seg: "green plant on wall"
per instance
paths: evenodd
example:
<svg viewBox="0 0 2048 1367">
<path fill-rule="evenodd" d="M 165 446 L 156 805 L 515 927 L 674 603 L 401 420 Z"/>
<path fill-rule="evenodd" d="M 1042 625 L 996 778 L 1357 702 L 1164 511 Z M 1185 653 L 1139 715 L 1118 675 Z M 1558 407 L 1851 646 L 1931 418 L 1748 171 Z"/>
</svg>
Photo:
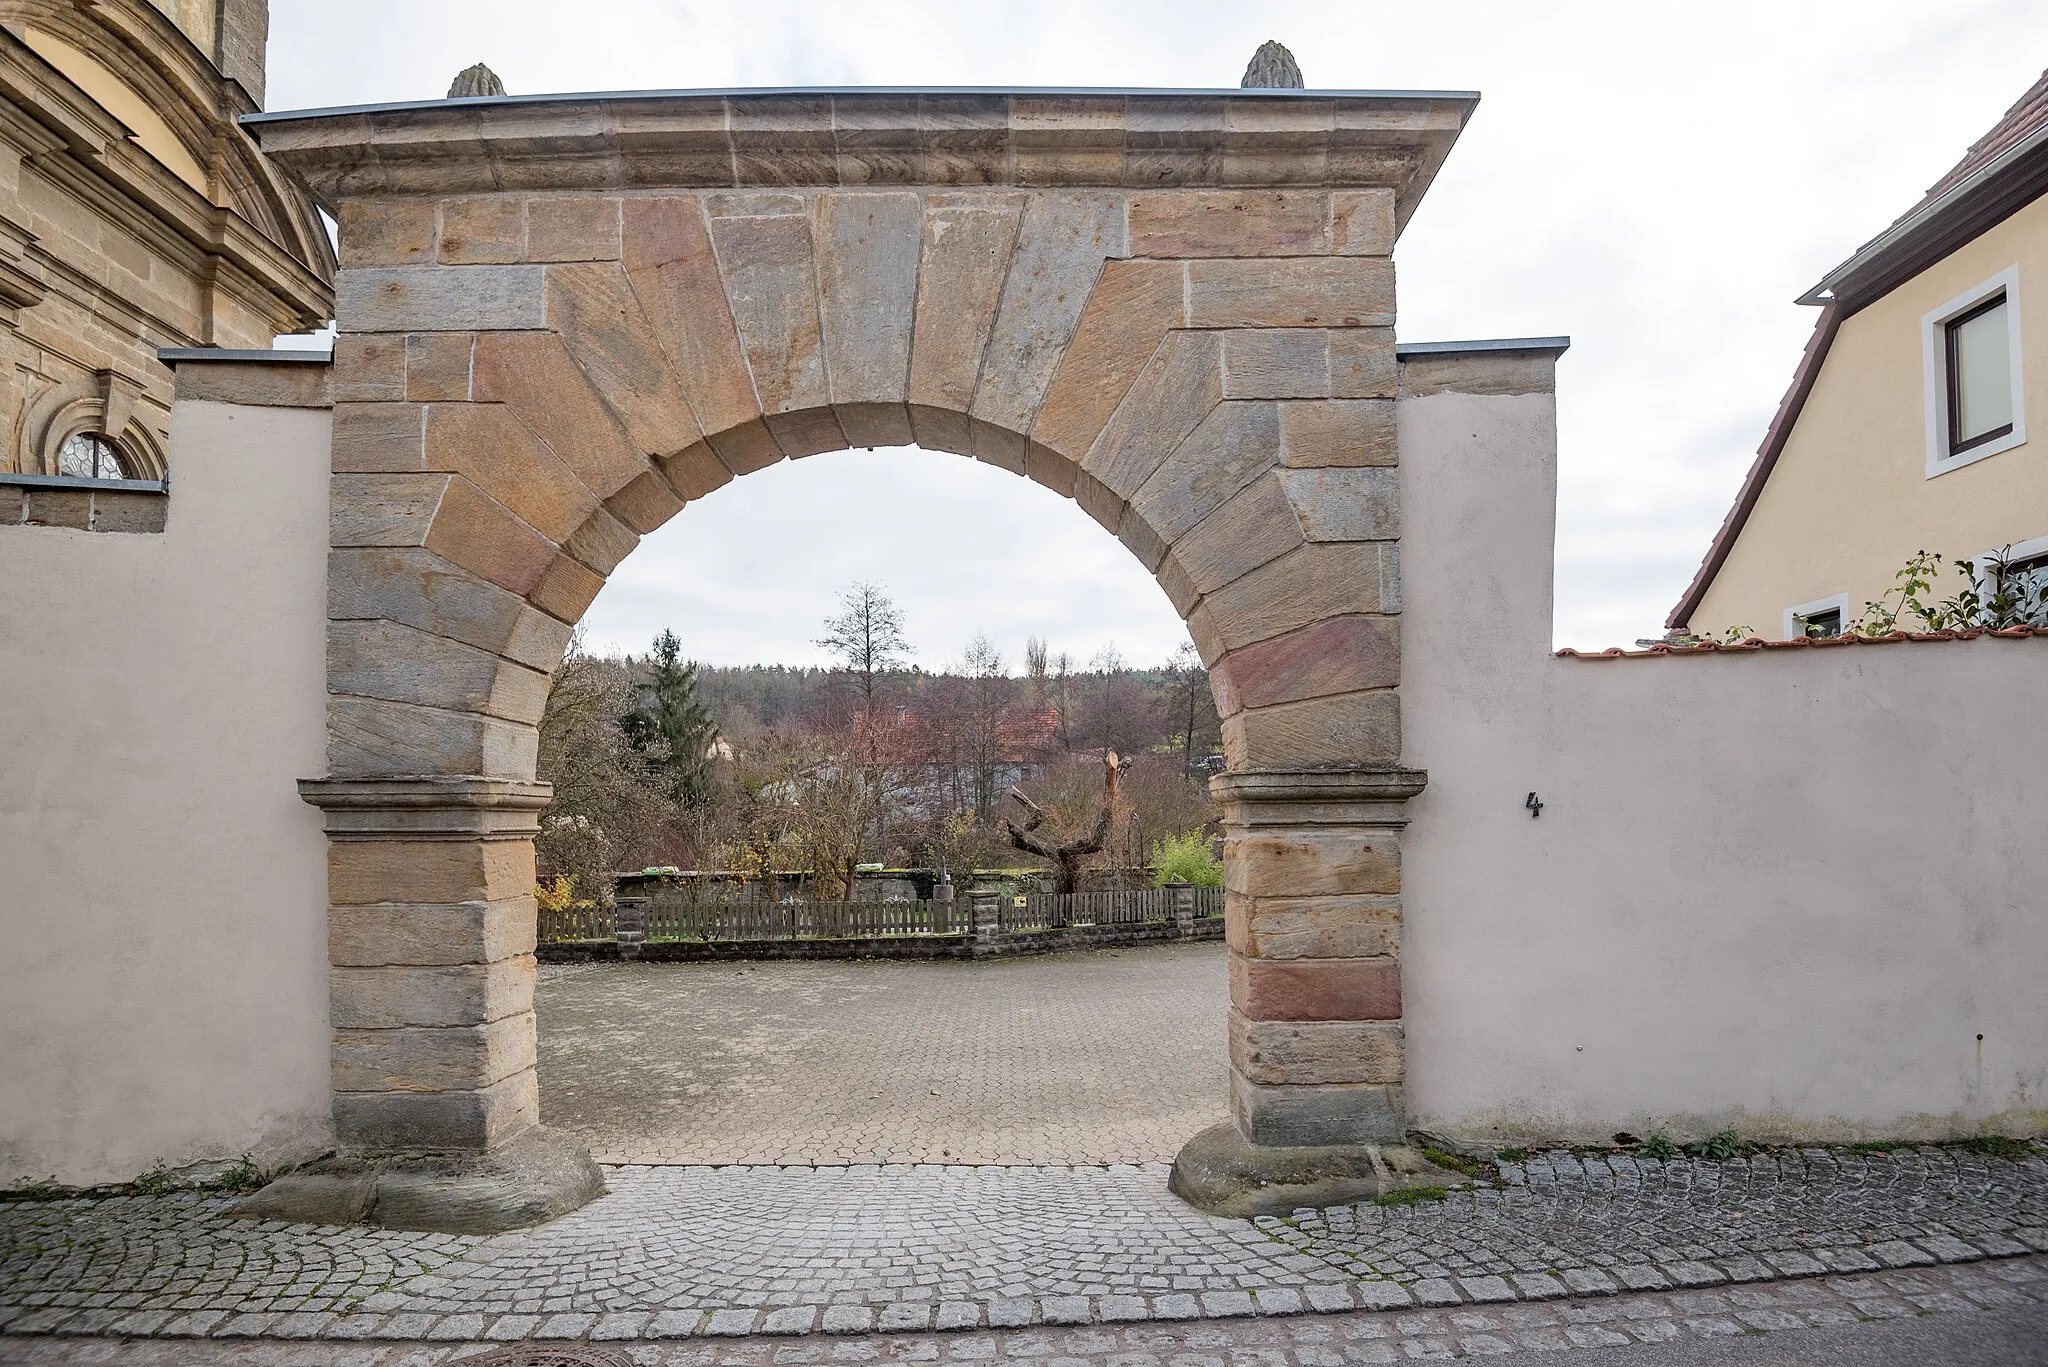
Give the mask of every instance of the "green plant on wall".
<svg viewBox="0 0 2048 1367">
<path fill-rule="evenodd" d="M 2048 568 L 2032 562 L 2015 563 L 2010 545 L 1995 554 L 1975 559 L 1961 558 L 1950 560 L 1923 550 L 1912 556 L 1895 576 L 1895 586 L 1879 599 L 1866 603 L 1864 613 L 1849 625 L 1851 633 L 1878 637 L 1899 630 L 1926 632 L 2027 627 L 2048 628 Z M 1961 586 L 1947 598 L 1937 596 L 1945 565 L 1961 576 Z"/>
<path fill-rule="evenodd" d="M 1223 886 L 1223 867 L 1212 851 L 1210 839 L 1202 831 L 1194 831 L 1178 836 L 1169 836 L 1155 843 L 1151 851 L 1155 884 L 1162 887 L 1171 884 L 1190 884 L 1197 887 L 1214 888 Z"/>
</svg>

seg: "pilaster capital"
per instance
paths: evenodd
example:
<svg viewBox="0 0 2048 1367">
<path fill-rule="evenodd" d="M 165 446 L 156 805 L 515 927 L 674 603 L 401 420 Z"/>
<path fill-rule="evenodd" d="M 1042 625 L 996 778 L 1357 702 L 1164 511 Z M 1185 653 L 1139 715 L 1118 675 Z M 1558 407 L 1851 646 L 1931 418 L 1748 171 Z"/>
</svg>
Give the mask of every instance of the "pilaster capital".
<svg viewBox="0 0 2048 1367">
<path fill-rule="evenodd" d="M 1238 828 L 1311 825 L 1372 826 L 1404 826 L 1407 822 L 1405 802 L 1422 791 L 1429 780 L 1426 771 L 1396 768 L 1355 768 L 1322 770 L 1233 772 L 1211 779 L 1211 793 L 1224 808 L 1224 824 Z"/>
<path fill-rule="evenodd" d="M 299 781 L 302 799 L 326 812 L 326 832 L 334 841 L 443 840 L 528 840 L 538 833 L 541 814 L 552 801 L 553 789 L 550 783 L 466 777 L 446 778 L 342 780 L 310 779 Z"/>
</svg>

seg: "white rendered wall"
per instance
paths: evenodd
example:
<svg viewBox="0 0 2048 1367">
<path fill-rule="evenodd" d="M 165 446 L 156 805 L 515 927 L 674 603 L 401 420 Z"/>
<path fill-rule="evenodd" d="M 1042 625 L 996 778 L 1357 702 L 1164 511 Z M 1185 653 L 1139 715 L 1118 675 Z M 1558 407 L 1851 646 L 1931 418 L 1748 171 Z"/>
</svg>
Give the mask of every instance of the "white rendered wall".
<svg viewBox="0 0 2048 1367">
<path fill-rule="evenodd" d="M 85 1185 L 129 1179 L 161 1160 L 173 1168 L 250 1152 L 267 1164 L 304 1158 L 331 1146 L 324 839 L 319 813 L 299 800 L 295 780 L 324 773 L 324 653 L 329 413 L 181 401 L 172 411 L 172 490 L 167 530 L 159 536 L 0 527 L 0 1186 L 32 1176 Z"/>
<path fill-rule="evenodd" d="M 1788 1139 L 2042 1133 L 2048 1115 L 2048 822 L 2048 639 L 1907 644 L 1590 662 L 1550 656 L 1556 439 L 1553 395 L 1436 395 L 1400 402 L 1404 529 L 1403 708 L 1407 763 L 1430 771 L 1404 843 L 1404 978 L 1412 1124 L 1458 1137 L 1604 1140 L 1618 1129 Z M 1532 789 L 1546 805 L 1534 820 L 1522 804 Z"/>
</svg>

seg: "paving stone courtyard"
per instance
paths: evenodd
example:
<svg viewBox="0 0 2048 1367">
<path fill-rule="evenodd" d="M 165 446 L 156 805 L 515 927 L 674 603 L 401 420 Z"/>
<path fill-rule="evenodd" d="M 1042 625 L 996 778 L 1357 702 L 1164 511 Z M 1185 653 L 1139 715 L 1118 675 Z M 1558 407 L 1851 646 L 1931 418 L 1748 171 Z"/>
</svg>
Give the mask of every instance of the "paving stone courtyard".
<svg viewBox="0 0 2048 1367">
<path fill-rule="evenodd" d="M 1718 1163 L 1689 1159 L 1663 1164 L 1560 1154 L 1499 1168 L 1497 1185 L 1409 1205 L 1366 1205 L 1288 1219 L 1235 1221 L 1200 1215 L 1165 1193 L 1162 1166 L 981 1167 L 909 1165 L 797 1168 L 638 1166 L 609 1169 L 610 1195 L 538 1230 L 486 1238 L 313 1228 L 226 1219 L 223 1199 L 189 1195 L 0 1205 L 0 1334 L 307 1338 L 360 1341 L 644 1340 L 786 1334 L 895 1334 L 1377 1311 L 1415 1313 L 1753 1285 L 1833 1274 L 1880 1274 L 2048 1254 L 2048 1153 L 2017 1162 L 1945 1148 L 1878 1156 L 1813 1150 Z"/>
<path fill-rule="evenodd" d="M 1223 944 L 1208 943 L 993 961 L 543 965 L 537 995 L 544 1122 L 578 1135 L 601 1162 L 631 1164 L 953 1163 L 1002 1164 L 1167 1162 L 1188 1138 L 1225 1117 L 1227 1077 L 1224 1037 L 1227 962 Z"/>
</svg>

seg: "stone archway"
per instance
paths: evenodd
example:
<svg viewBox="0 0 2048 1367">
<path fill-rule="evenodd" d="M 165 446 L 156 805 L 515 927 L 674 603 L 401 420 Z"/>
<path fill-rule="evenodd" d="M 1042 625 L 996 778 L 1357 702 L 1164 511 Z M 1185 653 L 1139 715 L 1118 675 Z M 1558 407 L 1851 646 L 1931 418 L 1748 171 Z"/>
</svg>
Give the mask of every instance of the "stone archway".
<svg viewBox="0 0 2048 1367">
<path fill-rule="evenodd" d="M 779 461 L 841 448 L 912 443 L 971 456 L 1069 495 L 1155 572 L 1208 664 L 1224 726 L 1234 1131 L 1183 1157 L 1179 1189 L 1214 1205 L 1247 1184 L 1278 1181 L 1298 1198 L 1358 1190 L 1403 1131 L 1398 828 L 1423 776 L 1400 768 L 1398 507 L 1392 244 L 1473 103 L 1463 96 L 835 92 L 479 101 L 254 119 L 265 149 L 306 178 L 341 223 L 330 577 L 330 774 L 303 787 L 329 815 L 335 1127 L 353 1166 L 352 1213 L 452 1228 L 526 1222 L 589 1199 L 595 1169 L 540 1130 L 533 1026 L 533 835 L 549 791 L 534 781 L 535 723 L 572 626 L 639 537 L 729 480 Z M 469 1155 L 421 1175 L 399 1155 Z"/>
</svg>

